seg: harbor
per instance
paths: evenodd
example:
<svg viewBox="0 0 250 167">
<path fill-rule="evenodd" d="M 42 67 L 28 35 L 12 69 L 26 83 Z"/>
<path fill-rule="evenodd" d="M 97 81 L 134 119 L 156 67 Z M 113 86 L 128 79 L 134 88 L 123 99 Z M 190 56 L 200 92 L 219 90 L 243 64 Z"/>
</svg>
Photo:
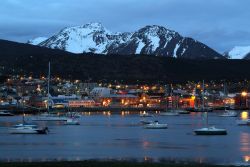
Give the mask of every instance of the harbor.
<svg viewBox="0 0 250 167">
<path fill-rule="evenodd" d="M 239 117 L 220 117 L 221 111 L 216 111 L 209 114 L 209 126 L 214 126 L 227 129 L 228 134 L 224 136 L 198 136 L 194 134 L 193 130 L 204 126 L 204 121 L 202 113 L 181 114 L 180 116 L 163 116 L 158 112 L 150 112 L 153 117 L 142 117 L 138 113 L 129 112 L 98 112 L 82 113 L 79 119 L 80 125 L 76 126 L 66 126 L 61 122 L 42 121 L 37 122 L 38 125 L 49 127 L 50 132 L 46 135 L 28 135 L 18 134 L 14 135 L 9 133 L 9 128 L 16 124 L 21 123 L 22 116 L 0 117 L 0 147 L 1 161 L 13 162 L 61 161 L 81 161 L 94 159 L 99 160 L 106 160 L 110 159 L 117 160 L 135 160 L 141 162 L 145 162 L 149 161 L 156 162 L 180 161 L 185 162 L 222 164 L 227 165 L 249 165 L 250 149 L 250 143 L 249 126 L 240 126 L 235 122 L 239 119 L 246 119 L 245 116 L 248 115 L 248 111 L 238 111 Z M 141 122 L 143 120 L 152 121 L 156 120 L 160 122 L 168 124 L 168 129 L 145 129 Z M 35 115 L 26 115 L 25 120 L 30 123 Z"/>
</svg>

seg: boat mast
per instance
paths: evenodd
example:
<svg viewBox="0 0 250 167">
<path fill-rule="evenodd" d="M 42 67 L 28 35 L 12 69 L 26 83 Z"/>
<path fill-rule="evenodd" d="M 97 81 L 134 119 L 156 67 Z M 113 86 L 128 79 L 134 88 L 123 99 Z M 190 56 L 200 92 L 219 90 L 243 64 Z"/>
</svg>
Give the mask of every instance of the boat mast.
<svg viewBox="0 0 250 167">
<path fill-rule="evenodd" d="M 202 98 L 202 109 L 204 110 L 205 105 L 204 94 L 205 88 L 204 79 L 203 81 L 203 85 Z"/>
<path fill-rule="evenodd" d="M 50 101 L 48 100 L 50 100 L 49 96 L 50 92 L 49 93 L 50 83 L 50 61 L 49 63 L 48 67 L 49 65 L 48 73 L 48 77 L 47 90 L 47 110 L 49 114 L 49 105 Z"/>
<path fill-rule="evenodd" d="M 204 96 L 205 92 L 205 84 L 203 79 L 203 84 L 202 88 L 203 86 L 202 97 L 202 108 L 203 112 L 205 111 L 206 120 L 206 125 L 208 128 L 208 115 L 207 110 L 206 112 L 205 109 L 205 100 Z"/>
<path fill-rule="evenodd" d="M 171 109 L 173 109 L 173 94 L 172 90 L 173 92 L 172 84 L 170 84 L 170 90 L 171 104 Z"/>
</svg>

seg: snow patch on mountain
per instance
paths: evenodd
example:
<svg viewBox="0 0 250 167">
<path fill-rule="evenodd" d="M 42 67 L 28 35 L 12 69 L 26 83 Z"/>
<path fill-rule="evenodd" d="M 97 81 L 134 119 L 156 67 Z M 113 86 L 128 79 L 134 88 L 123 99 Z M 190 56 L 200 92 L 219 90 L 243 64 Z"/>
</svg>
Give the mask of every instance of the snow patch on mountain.
<svg viewBox="0 0 250 167">
<path fill-rule="evenodd" d="M 246 55 L 250 53 L 250 46 L 235 46 L 232 50 L 227 53 L 229 57 L 229 58 L 234 59 L 241 59 L 245 58 Z"/>
<path fill-rule="evenodd" d="M 27 43 L 33 45 L 37 45 L 44 41 L 48 39 L 47 37 L 39 37 L 35 38 L 30 40 L 29 39 Z"/>
<path fill-rule="evenodd" d="M 142 41 L 143 40 L 139 40 L 138 42 L 138 46 L 137 46 L 135 54 L 140 54 L 142 49 L 145 45 Z"/>
<path fill-rule="evenodd" d="M 177 53 L 176 55 L 178 48 L 179 50 L 180 44 L 178 44 L 180 43 L 176 44 L 174 51 L 173 57 L 177 58 Z"/>
<path fill-rule="evenodd" d="M 148 39 L 150 39 L 152 47 L 152 51 L 154 52 L 159 46 L 160 39 L 158 39 L 160 38 L 156 36 L 152 36 Z"/>
</svg>

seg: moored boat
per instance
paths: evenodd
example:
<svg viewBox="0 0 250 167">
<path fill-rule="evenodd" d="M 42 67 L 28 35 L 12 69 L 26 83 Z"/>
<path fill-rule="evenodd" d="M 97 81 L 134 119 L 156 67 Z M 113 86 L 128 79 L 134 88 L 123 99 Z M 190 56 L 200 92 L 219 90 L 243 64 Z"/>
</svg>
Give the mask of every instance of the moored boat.
<svg viewBox="0 0 250 167">
<path fill-rule="evenodd" d="M 146 129 L 167 129 L 168 127 L 168 125 L 166 124 L 162 124 L 157 121 L 154 121 L 154 122 L 147 124 L 143 127 Z"/>
<path fill-rule="evenodd" d="M 250 125 L 250 119 L 243 119 L 241 120 L 236 120 L 237 125 L 243 126 L 246 125 Z"/>
<path fill-rule="evenodd" d="M 50 111 L 50 92 L 49 94 L 50 86 L 50 61 L 48 67 L 49 68 L 48 71 L 48 76 L 47 91 L 47 113 L 42 114 L 37 116 L 33 118 L 32 117 L 32 121 L 67 121 L 67 118 L 63 116 L 59 116 L 55 114 L 52 114 Z"/>
<path fill-rule="evenodd" d="M 59 116 L 51 114 L 47 114 L 49 115 L 40 115 L 32 118 L 32 121 L 67 121 L 68 118 L 63 116 Z"/>
<path fill-rule="evenodd" d="M 10 129 L 10 133 L 13 134 L 47 134 L 49 132 L 48 127 L 40 128 L 39 128 L 35 125 L 26 125 L 22 124 L 24 125 L 19 124 L 19 125 L 14 126 L 11 128 Z"/>
<path fill-rule="evenodd" d="M 224 129 L 217 128 L 213 126 L 209 127 L 208 124 L 208 114 L 209 113 L 205 112 L 204 111 L 203 116 L 205 116 L 206 123 L 206 127 L 193 130 L 193 132 L 197 135 L 227 135 L 227 131 L 228 130 Z M 207 110 L 204 110 L 205 102 L 204 94 L 205 90 L 204 92 L 205 87 L 204 80 L 203 81 L 203 89 L 202 93 L 203 91 L 202 96 L 202 110 L 205 111 Z"/>
<path fill-rule="evenodd" d="M 14 116 L 14 114 L 13 114 L 7 110 L 0 110 L 0 116 Z"/>
<path fill-rule="evenodd" d="M 179 113 L 174 111 L 164 111 L 166 112 L 161 112 L 160 115 L 163 116 L 179 116 Z"/>
<path fill-rule="evenodd" d="M 65 121 L 67 122 L 64 122 L 64 125 L 80 125 L 80 122 L 77 120 L 73 118 L 69 118 Z"/>
<path fill-rule="evenodd" d="M 180 114 L 190 114 L 190 111 L 185 110 L 181 109 L 177 109 L 174 111 Z"/>
<path fill-rule="evenodd" d="M 218 116 L 223 117 L 237 117 L 237 115 L 238 115 L 236 111 L 230 111 L 226 110 L 226 111 Z"/>
<path fill-rule="evenodd" d="M 195 131 L 193 132 L 197 135 L 227 135 L 227 131 L 226 129 L 222 129 L 216 128 L 212 126 L 213 127 L 207 127 L 193 130 Z"/>
</svg>

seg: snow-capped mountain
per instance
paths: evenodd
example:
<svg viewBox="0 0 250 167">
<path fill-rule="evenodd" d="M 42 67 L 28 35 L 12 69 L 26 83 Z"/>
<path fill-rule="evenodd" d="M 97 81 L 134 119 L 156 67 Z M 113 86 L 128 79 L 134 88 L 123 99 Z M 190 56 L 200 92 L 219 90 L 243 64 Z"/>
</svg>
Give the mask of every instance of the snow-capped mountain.
<svg viewBox="0 0 250 167">
<path fill-rule="evenodd" d="M 215 51 L 207 46 L 191 38 L 187 38 L 183 37 L 178 33 L 161 26 L 154 25 L 150 26 L 146 26 L 142 28 L 135 32 L 129 33 L 128 32 L 122 33 L 113 33 L 108 30 L 99 23 L 89 23 L 82 26 L 78 26 L 74 27 L 66 28 L 60 31 L 56 34 L 44 41 L 37 45 L 55 49 L 60 49 L 75 53 L 79 53 L 90 52 L 102 54 L 117 54 L 121 55 L 136 54 L 143 54 L 161 56 L 175 57 L 182 58 L 213 58 L 215 59 L 224 57 Z"/>
<path fill-rule="evenodd" d="M 27 43 L 33 45 L 37 45 L 44 41 L 48 39 L 47 37 L 39 37 L 35 38 L 30 40 L 29 39 Z"/>
<path fill-rule="evenodd" d="M 235 46 L 233 49 L 227 52 L 226 51 L 224 55 L 229 58 L 232 59 L 243 59 L 247 58 L 246 59 L 249 57 L 250 59 L 250 46 Z"/>
</svg>

